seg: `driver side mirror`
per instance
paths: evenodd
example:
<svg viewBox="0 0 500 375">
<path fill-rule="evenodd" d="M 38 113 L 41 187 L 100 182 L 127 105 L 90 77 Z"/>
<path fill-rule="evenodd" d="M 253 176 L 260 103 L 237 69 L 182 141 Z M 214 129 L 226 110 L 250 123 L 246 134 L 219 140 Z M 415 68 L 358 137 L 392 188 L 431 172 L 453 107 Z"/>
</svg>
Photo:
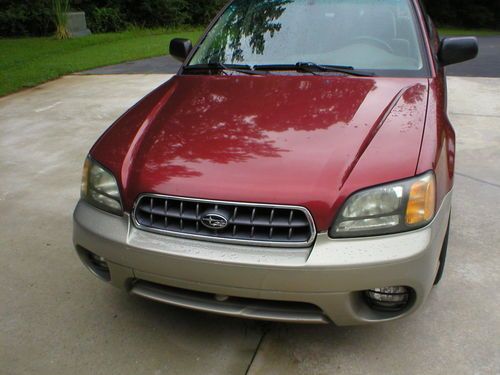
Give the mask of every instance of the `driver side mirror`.
<svg viewBox="0 0 500 375">
<path fill-rule="evenodd" d="M 170 42 L 169 51 L 170 55 L 180 62 L 184 62 L 184 61 L 187 57 L 191 51 L 193 47 L 191 41 L 187 39 L 175 38 Z"/>
<path fill-rule="evenodd" d="M 439 60 L 443 66 L 459 63 L 473 59 L 478 55 L 479 48 L 477 39 L 474 37 L 456 37 L 454 38 L 444 38 L 441 42 L 439 50 L 438 55 Z"/>
</svg>

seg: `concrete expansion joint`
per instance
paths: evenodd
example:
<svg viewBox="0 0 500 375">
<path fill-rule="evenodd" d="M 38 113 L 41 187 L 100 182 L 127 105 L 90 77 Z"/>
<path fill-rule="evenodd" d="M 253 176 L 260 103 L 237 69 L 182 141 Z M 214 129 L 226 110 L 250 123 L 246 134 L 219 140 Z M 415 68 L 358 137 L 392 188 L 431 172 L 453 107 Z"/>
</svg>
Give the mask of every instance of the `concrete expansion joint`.
<svg viewBox="0 0 500 375">
<path fill-rule="evenodd" d="M 245 375 L 251 375 L 251 369 L 254 362 L 262 345 L 267 334 L 269 333 L 270 329 L 267 325 L 267 324 L 263 327 L 261 336 L 259 341 L 256 347 L 251 359 L 245 372 Z"/>
<path fill-rule="evenodd" d="M 488 185 L 493 187 L 500 188 L 500 184 L 493 183 L 488 181 L 465 174 L 458 172 L 455 173 L 455 174 L 462 177 L 467 178 L 471 180 L 475 181 L 479 183 Z"/>
<path fill-rule="evenodd" d="M 456 116 L 465 116 L 476 117 L 495 118 L 500 118 L 500 115 L 485 114 L 481 114 L 463 113 L 451 112 L 448 114 Z"/>
</svg>

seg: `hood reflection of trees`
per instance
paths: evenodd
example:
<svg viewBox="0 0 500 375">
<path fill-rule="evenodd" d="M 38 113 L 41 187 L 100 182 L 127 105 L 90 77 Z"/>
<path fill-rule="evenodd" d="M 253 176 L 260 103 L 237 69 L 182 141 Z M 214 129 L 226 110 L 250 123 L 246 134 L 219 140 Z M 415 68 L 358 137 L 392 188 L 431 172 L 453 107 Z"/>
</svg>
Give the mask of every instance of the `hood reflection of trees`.
<svg viewBox="0 0 500 375">
<path fill-rule="evenodd" d="M 282 133 L 290 130 L 307 132 L 328 128 L 337 124 L 348 125 L 369 93 L 377 87 L 373 79 L 349 80 L 348 84 L 339 84 L 341 79 L 328 77 L 305 77 L 301 80 L 296 77 L 232 77 L 198 79 L 195 88 L 184 87 L 182 82 L 178 82 L 177 91 L 157 117 L 141 147 L 146 152 L 140 152 L 144 160 L 136 160 L 138 168 L 144 168 L 151 173 L 161 173 L 164 182 L 173 177 L 199 177 L 202 173 L 187 164 L 208 162 L 222 164 L 246 161 L 253 158 L 278 158 L 290 150 L 275 145 L 275 132 Z M 312 145 L 303 144 L 305 148 Z"/>
</svg>

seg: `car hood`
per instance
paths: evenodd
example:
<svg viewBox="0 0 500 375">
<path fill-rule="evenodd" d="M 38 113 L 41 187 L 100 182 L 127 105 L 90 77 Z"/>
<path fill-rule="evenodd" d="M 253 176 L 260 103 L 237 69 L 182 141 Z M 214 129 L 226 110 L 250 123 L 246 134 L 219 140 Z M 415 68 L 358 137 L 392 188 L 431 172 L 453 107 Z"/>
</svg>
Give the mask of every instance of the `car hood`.
<svg viewBox="0 0 500 375">
<path fill-rule="evenodd" d="M 287 75 L 257 76 L 194 76 L 176 76 L 146 97 L 116 122 L 96 144 L 91 152 L 92 156 L 112 171 L 118 178 L 126 210 L 130 210 L 138 195 L 146 192 L 208 199 L 306 206 L 312 212 L 318 230 L 327 230 L 337 210 L 348 195 L 364 187 L 413 176 L 417 165 L 425 119 L 428 83 L 426 79 Z"/>
</svg>

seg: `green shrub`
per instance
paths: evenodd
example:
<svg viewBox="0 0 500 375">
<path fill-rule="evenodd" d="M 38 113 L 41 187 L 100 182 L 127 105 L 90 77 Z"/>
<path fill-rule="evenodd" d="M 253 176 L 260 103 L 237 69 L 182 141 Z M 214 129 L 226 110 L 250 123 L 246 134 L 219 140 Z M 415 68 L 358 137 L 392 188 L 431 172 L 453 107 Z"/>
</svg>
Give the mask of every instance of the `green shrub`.
<svg viewBox="0 0 500 375">
<path fill-rule="evenodd" d="M 51 0 L 34 0 L 23 2 L 7 0 L 0 0 L 0 36 L 39 36 L 52 34 L 55 30 L 52 16 L 51 5 Z"/>
<path fill-rule="evenodd" d="M 224 4 L 227 0 L 72 0 L 70 4 L 72 9 L 85 11 L 89 28 L 95 33 L 117 31 L 123 30 L 129 25 L 151 28 L 163 27 L 167 28 L 185 24 L 198 25 L 206 25 Z M 31 36 L 52 35 L 55 30 L 53 18 L 52 0 L 0 0 L 0 36 Z"/>
<path fill-rule="evenodd" d="M 493 28 L 500 29 L 500 1 L 484 0 L 438 0 L 423 0 L 426 6 L 428 11 L 437 25 L 442 26 L 450 26 L 472 28 Z"/>
<path fill-rule="evenodd" d="M 161 27 L 172 27 L 185 24 L 198 25 L 207 25 L 220 8 L 225 4 L 227 0 L 71 0 L 72 8 L 86 11 L 89 27 L 95 32 L 118 31 L 129 25 L 152 28 Z M 423 0 L 437 25 L 476 28 L 493 28 L 500 29 L 500 0 Z M 51 35 L 55 30 L 52 18 L 51 0 L 0 0 L 0 36 L 30 36 Z"/>
<path fill-rule="evenodd" d="M 88 26 L 92 32 L 97 33 L 115 32 L 124 30 L 127 25 L 122 14 L 120 10 L 116 8 L 102 7 L 104 8 L 94 8 L 87 16 L 87 20 Z"/>
<path fill-rule="evenodd" d="M 191 24 L 196 25 L 207 25 L 213 18 L 217 13 L 227 2 L 227 0 L 214 0 L 208 1 L 192 0 L 188 0 L 189 12 L 190 16 Z"/>
<path fill-rule="evenodd" d="M 121 3 L 121 9 L 126 14 L 127 19 L 138 26 L 155 28 L 156 27 L 169 27 L 189 23 L 189 18 L 188 5 L 186 0 L 123 0 Z"/>
</svg>

